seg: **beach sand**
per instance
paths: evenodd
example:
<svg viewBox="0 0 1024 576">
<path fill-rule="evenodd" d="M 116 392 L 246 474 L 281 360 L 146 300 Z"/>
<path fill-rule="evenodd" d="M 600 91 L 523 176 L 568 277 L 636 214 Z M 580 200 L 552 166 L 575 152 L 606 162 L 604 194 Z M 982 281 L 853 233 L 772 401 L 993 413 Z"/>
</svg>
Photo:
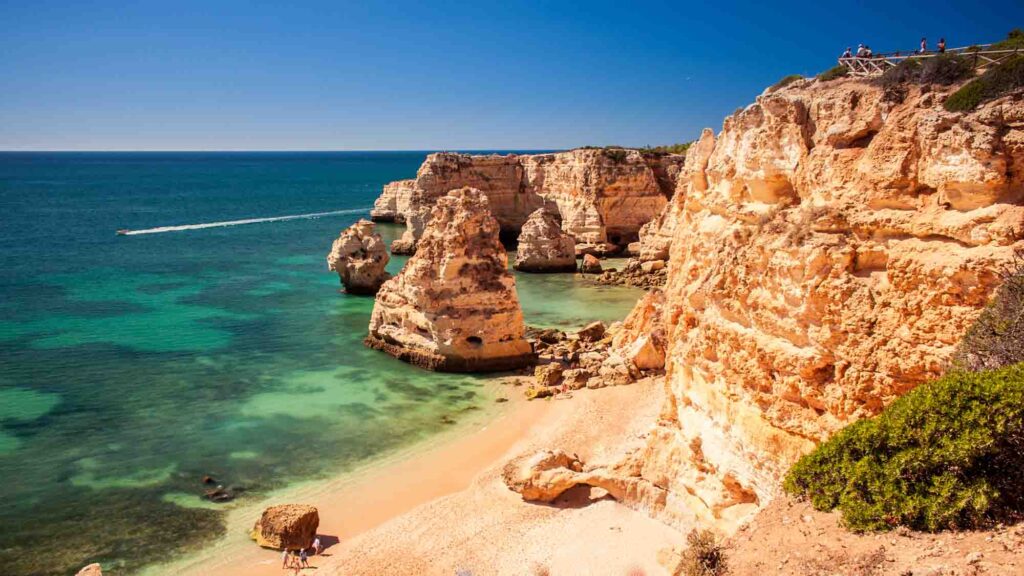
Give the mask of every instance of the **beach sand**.
<svg viewBox="0 0 1024 576">
<path fill-rule="evenodd" d="M 681 544 L 682 534 L 612 500 L 599 491 L 578 487 L 552 505 L 526 503 L 501 480 L 501 468 L 513 457 L 545 448 L 559 448 L 578 455 L 588 463 L 611 462 L 627 449 L 637 446 L 657 415 L 662 396 L 657 381 L 646 380 L 630 386 L 576 391 L 573 398 L 528 402 L 520 400 L 522 388 L 508 386 L 509 407 L 485 425 L 450 438 L 410 456 L 374 468 L 358 477 L 289 494 L 289 501 L 312 504 L 320 510 L 320 533 L 328 547 L 303 573 L 319 575 L 443 574 L 451 576 L 461 569 L 473 575 L 550 573 L 555 574 L 665 574 L 656 559 L 659 550 Z M 233 575 L 282 574 L 279 552 L 237 543 L 208 555 L 175 573 Z M 239 531 L 243 526 L 237 521 L 229 530 Z"/>
</svg>

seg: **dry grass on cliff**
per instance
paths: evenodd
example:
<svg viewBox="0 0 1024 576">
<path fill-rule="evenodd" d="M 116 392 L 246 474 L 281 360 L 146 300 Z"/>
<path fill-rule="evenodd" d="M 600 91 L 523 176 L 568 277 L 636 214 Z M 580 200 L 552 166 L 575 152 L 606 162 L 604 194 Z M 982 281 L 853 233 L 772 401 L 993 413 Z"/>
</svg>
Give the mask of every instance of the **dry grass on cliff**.
<svg viewBox="0 0 1024 576">
<path fill-rule="evenodd" d="M 1001 97 L 1013 91 L 1024 87 L 1024 56 L 1018 56 L 1010 60 L 988 70 L 981 76 L 966 84 L 946 99 L 944 106 L 947 110 L 952 112 L 973 110 L 982 103 Z"/>
<path fill-rule="evenodd" d="M 727 564 L 722 545 L 711 530 L 701 530 L 693 529 L 687 537 L 688 548 L 684 552 L 677 567 L 672 572 L 673 576 L 721 576 L 727 573 Z"/>
<path fill-rule="evenodd" d="M 1024 251 L 1017 254 L 1012 265 L 1004 273 L 1004 280 L 992 301 L 985 309 L 961 341 L 953 357 L 952 366 L 956 369 L 975 371 L 995 369 L 1024 361 Z"/>
</svg>

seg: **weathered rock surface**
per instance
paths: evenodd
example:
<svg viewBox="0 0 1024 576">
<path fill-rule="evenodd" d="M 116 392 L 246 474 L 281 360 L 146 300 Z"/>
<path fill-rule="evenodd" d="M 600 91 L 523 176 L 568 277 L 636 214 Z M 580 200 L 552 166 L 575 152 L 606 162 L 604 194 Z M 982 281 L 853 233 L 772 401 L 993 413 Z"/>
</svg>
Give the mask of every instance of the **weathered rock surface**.
<svg viewBox="0 0 1024 576">
<path fill-rule="evenodd" d="M 318 510 L 313 506 L 297 504 L 286 504 L 268 507 L 257 521 L 253 529 L 252 536 L 258 545 L 267 548 L 297 550 L 311 547 L 319 524 Z"/>
<path fill-rule="evenodd" d="M 341 234 L 333 243 L 331 251 L 327 256 L 328 270 L 337 272 L 346 292 L 357 294 L 375 294 L 382 283 L 391 276 L 384 270 L 390 258 L 385 245 L 379 234 L 375 233 L 373 222 L 362 219 L 345 230 Z"/>
<path fill-rule="evenodd" d="M 461 372 L 509 370 L 532 364 L 536 358 L 524 336 L 525 328 L 512 274 L 507 269 L 507 255 L 498 238 L 498 222 L 490 214 L 488 197 L 478 190 L 464 187 L 437 201 L 416 250 L 400 274 L 385 283 L 377 295 L 365 344 L 427 369 Z"/>
<path fill-rule="evenodd" d="M 852 421 L 875 414 L 895 398 L 941 373 L 955 345 L 1000 283 L 999 271 L 1024 244 L 1024 99 L 1012 96 L 985 105 L 973 113 L 949 113 L 941 106 L 947 88 L 911 92 L 900 105 L 882 102 L 880 88 L 864 81 L 808 82 L 759 97 L 756 103 L 727 118 L 717 139 L 706 134 L 691 151 L 670 209 L 657 229 L 671 232 L 667 280 L 659 315 L 664 338 L 667 401 L 664 412 L 645 447 L 622 465 L 634 483 L 624 502 L 681 526 L 699 522 L 730 530 L 771 499 L 789 465 L 815 445 Z M 655 365 L 658 359 L 642 341 L 653 334 L 652 302 L 642 302 L 616 339 L 616 350 Z M 664 259 L 664 252 L 648 241 L 649 258 Z"/>
<path fill-rule="evenodd" d="M 102 571 L 100 563 L 94 563 L 84 567 L 77 572 L 75 576 L 102 576 Z"/>
<path fill-rule="evenodd" d="M 542 208 L 532 213 L 524 225 L 518 239 L 518 245 L 514 269 L 527 272 L 572 272 L 576 271 L 575 242 L 573 237 L 563 232 L 554 214 Z"/>
<path fill-rule="evenodd" d="M 640 228 L 660 212 L 667 203 L 684 162 L 682 155 L 647 155 L 635 150 L 579 149 L 565 152 L 533 155 L 478 156 L 450 153 L 430 154 L 421 166 L 415 179 L 394 182 L 385 187 L 372 212 L 373 218 L 409 222 L 413 213 L 423 206 L 430 206 L 452 189 L 467 186 L 482 190 L 490 201 L 492 213 L 506 233 L 518 233 L 532 212 L 544 206 L 553 206 L 560 218 L 562 229 L 582 245 L 587 245 L 600 254 L 614 253 L 636 238 Z M 400 249 L 411 253 L 423 230 L 409 225 L 409 235 L 398 243 Z"/>
<path fill-rule="evenodd" d="M 585 254 L 580 265 L 580 271 L 587 274 L 598 274 L 602 272 L 602 267 L 599 259 L 591 254 Z"/>
</svg>

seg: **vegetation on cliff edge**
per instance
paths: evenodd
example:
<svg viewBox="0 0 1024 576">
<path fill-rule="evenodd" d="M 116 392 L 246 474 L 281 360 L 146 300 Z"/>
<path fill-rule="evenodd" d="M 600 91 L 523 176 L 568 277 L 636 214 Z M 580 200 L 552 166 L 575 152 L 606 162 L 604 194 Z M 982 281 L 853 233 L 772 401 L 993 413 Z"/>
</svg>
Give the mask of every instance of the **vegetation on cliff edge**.
<svg viewBox="0 0 1024 576">
<path fill-rule="evenodd" d="M 841 64 L 830 69 L 818 74 L 816 78 L 821 81 L 827 81 L 848 76 L 850 70 L 845 66 Z"/>
<path fill-rule="evenodd" d="M 683 553 L 679 563 L 672 572 L 673 576 L 720 576 L 727 573 L 727 562 L 721 545 L 714 533 L 709 530 L 700 530 L 694 529 L 687 536 L 688 547 Z"/>
<path fill-rule="evenodd" d="M 952 363 L 955 369 L 971 371 L 991 370 L 1017 363 L 1024 362 L 1024 253 L 1018 253 L 1012 266 L 1005 272 L 1003 281 L 994 298 L 967 332 L 959 344 L 953 356 Z"/>
<path fill-rule="evenodd" d="M 796 81 L 800 80 L 804 78 L 802 75 L 796 74 L 792 74 L 784 77 L 771 87 L 770 91 L 774 92 Z"/>
<path fill-rule="evenodd" d="M 979 77 L 966 84 L 947 98 L 944 105 L 947 110 L 953 112 L 974 110 L 980 104 L 1003 96 L 1014 90 L 1024 87 L 1024 56 L 1017 56 L 988 70 Z"/>
<path fill-rule="evenodd" d="M 1024 383 L 1024 363 L 997 370 L 977 373 L 958 371 L 921 386 L 895 401 L 879 415 L 850 425 L 802 459 L 788 473 L 783 486 L 788 493 L 809 498 L 816 509 L 827 511 L 839 508 L 847 527 L 856 532 L 888 529 L 901 525 L 920 530 L 978 527 L 995 520 L 1012 517 L 1024 510 Z"/>
</svg>

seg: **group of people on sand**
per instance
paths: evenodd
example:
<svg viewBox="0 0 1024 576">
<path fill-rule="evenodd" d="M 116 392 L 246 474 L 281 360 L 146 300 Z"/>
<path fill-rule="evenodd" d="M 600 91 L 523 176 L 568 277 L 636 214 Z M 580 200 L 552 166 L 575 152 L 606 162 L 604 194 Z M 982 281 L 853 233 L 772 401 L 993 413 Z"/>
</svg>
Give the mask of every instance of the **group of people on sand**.
<svg viewBox="0 0 1024 576">
<path fill-rule="evenodd" d="M 872 58 L 876 56 L 868 45 L 864 44 L 859 44 L 856 53 L 853 53 L 850 47 L 847 47 L 840 58 Z M 927 38 L 922 37 L 919 48 L 915 54 L 929 54 Z M 941 54 L 946 51 L 946 43 L 944 38 L 940 38 L 936 46 L 935 52 Z M 894 54 L 899 57 L 899 51 Z"/>
<path fill-rule="evenodd" d="M 300 574 L 303 568 L 310 568 L 309 561 L 309 554 L 305 548 L 293 552 L 286 548 L 282 553 L 282 570 L 292 569 L 294 574 Z M 313 542 L 310 548 L 312 555 L 318 555 L 322 551 L 320 537 L 316 537 Z"/>
</svg>

